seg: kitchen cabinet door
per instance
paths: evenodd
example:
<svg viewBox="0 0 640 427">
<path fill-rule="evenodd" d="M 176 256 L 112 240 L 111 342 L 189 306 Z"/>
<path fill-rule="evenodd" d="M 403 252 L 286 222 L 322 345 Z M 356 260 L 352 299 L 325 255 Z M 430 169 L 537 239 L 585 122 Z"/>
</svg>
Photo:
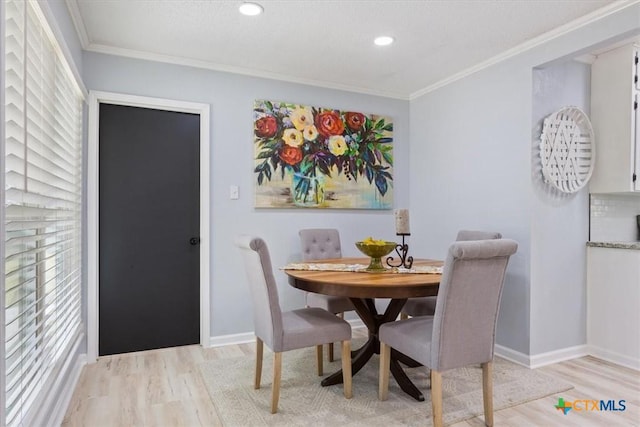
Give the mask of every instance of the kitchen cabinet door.
<svg viewBox="0 0 640 427">
<path fill-rule="evenodd" d="M 596 153 L 594 171 L 589 185 L 591 193 L 620 193 L 640 190 L 640 159 L 638 113 L 638 100 L 637 77 L 638 45 L 630 44 L 606 52 L 598 56 L 592 66 L 591 85 L 591 120 L 595 135 Z"/>
<path fill-rule="evenodd" d="M 587 250 L 587 342 L 589 353 L 597 357 L 640 370 L 640 250 L 590 247 Z"/>
</svg>

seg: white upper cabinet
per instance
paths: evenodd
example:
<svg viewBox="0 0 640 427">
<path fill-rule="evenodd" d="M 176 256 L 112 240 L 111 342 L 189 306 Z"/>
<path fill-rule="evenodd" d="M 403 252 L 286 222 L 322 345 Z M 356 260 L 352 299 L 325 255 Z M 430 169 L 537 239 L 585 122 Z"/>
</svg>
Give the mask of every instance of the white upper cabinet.
<svg viewBox="0 0 640 427">
<path fill-rule="evenodd" d="M 592 66 L 591 85 L 591 121 L 594 129 L 596 149 L 596 161 L 590 184 L 590 193 L 615 193 L 640 191 L 640 124 L 638 120 L 638 102 L 640 102 L 638 75 L 638 45 L 630 44 L 599 54 Z"/>
</svg>

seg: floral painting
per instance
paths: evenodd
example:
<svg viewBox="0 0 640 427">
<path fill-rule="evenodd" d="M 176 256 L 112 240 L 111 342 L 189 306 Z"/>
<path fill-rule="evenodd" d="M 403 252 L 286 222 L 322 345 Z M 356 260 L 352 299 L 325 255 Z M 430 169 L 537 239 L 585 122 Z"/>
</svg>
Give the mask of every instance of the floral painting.
<svg viewBox="0 0 640 427">
<path fill-rule="evenodd" d="M 254 107 L 254 162 L 256 207 L 267 208 L 285 208 L 290 207 L 313 208 L 373 209 L 391 209 L 393 200 L 393 124 L 390 118 L 378 115 L 264 100 L 256 100 Z"/>
</svg>

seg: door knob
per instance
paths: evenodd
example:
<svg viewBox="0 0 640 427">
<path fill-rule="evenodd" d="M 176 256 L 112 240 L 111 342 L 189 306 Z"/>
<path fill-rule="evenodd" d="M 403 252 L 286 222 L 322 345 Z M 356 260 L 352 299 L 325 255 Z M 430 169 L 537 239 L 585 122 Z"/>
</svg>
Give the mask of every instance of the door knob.
<svg viewBox="0 0 640 427">
<path fill-rule="evenodd" d="M 200 242 L 200 238 L 198 237 L 192 237 L 191 239 L 190 237 L 189 243 L 194 246 L 199 244 Z"/>
</svg>

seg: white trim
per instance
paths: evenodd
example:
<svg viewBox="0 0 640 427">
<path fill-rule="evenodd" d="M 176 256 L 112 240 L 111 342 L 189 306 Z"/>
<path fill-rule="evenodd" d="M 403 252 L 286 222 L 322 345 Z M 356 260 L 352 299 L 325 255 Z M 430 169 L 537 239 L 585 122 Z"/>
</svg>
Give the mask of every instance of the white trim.
<svg viewBox="0 0 640 427">
<path fill-rule="evenodd" d="M 99 113 L 99 101 L 96 94 L 89 92 L 89 103 L 87 160 L 87 186 L 86 190 L 87 204 L 87 363 L 94 363 L 98 358 L 98 304 L 99 262 L 98 258 L 99 212 L 99 153 L 98 149 L 99 131 L 98 123 Z"/>
<path fill-rule="evenodd" d="M 529 367 L 533 369 L 553 364 L 586 356 L 589 354 L 586 345 L 579 345 L 529 356 L 530 363 Z"/>
<path fill-rule="evenodd" d="M 362 320 L 358 318 L 359 319 L 345 319 L 351 326 L 352 329 L 358 329 L 365 328 L 365 326 Z"/>
<path fill-rule="evenodd" d="M 589 355 L 588 348 L 586 345 L 580 345 L 538 354 L 534 355 L 528 355 L 504 346 L 495 344 L 495 354 L 500 357 L 520 365 L 533 369 Z"/>
<path fill-rule="evenodd" d="M 255 336 L 254 332 L 248 332 L 246 333 L 233 334 L 210 337 L 210 347 L 219 347 L 231 345 L 240 344 L 250 343 L 255 341 Z"/>
<path fill-rule="evenodd" d="M 244 75 L 309 85 L 325 88 L 405 100 L 413 100 L 428 93 L 538 46 L 554 39 L 640 2 L 640 0 L 624 1 L 615 2 L 523 43 L 486 60 L 412 93 L 407 94 L 377 90 L 304 78 L 276 73 L 272 73 L 240 67 L 169 55 L 164 55 L 130 49 L 119 48 L 90 42 L 76 0 L 66 0 L 73 21 L 84 50 L 99 53 L 187 66 Z"/>
<path fill-rule="evenodd" d="M 494 348 L 495 355 L 525 367 L 530 367 L 530 361 L 529 356 L 525 354 L 504 346 L 496 344 Z"/>
<path fill-rule="evenodd" d="M 87 30 L 82 17 L 77 0 L 66 0 L 66 5 L 70 15 L 81 44 L 82 48 L 86 49 L 90 44 Z"/>
<path fill-rule="evenodd" d="M 255 336 L 254 332 L 249 332 L 245 333 L 233 334 L 210 337 L 210 347 L 217 347 L 240 344 L 250 343 L 255 342 Z M 346 321 L 351 324 L 352 329 L 359 329 L 365 327 L 364 323 L 359 319 L 355 319 Z"/>
<path fill-rule="evenodd" d="M 206 348 L 210 346 L 209 340 L 210 336 L 210 267 L 211 259 L 210 254 L 212 238 L 211 239 L 210 218 L 210 107 L 208 104 L 198 104 L 200 111 L 200 241 L 200 310 L 200 341 L 202 346 Z"/>
<path fill-rule="evenodd" d="M 200 114 L 200 288 L 200 344 L 204 347 L 210 347 L 210 248 L 211 244 L 210 225 L 210 106 L 206 104 L 97 91 L 90 91 L 88 133 L 87 187 L 88 290 L 87 305 L 87 359 L 89 363 L 96 362 L 98 355 L 98 336 L 99 330 L 98 319 L 99 255 L 98 251 L 99 237 L 98 233 L 99 227 L 99 149 L 99 104 L 104 103 Z"/>
<path fill-rule="evenodd" d="M 402 94 L 394 92 L 389 92 L 382 90 L 375 90 L 368 88 L 336 83 L 289 75 L 264 71 L 229 65 L 216 63 L 204 60 L 193 59 L 170 55 L 166 55 L 149 52 L 104 45 L 94 43 L 90 43 L 85 49 L 86 51 L 104 54 L 165 63 L 230 73 L 268 79 L 313 86 L 329 89 L 332 89 L 402 100 L 409 100 L 406 94 Z"/>
<path fill-rule="evenodd" d="M 586 64 L 592 65 L 595 61 L 597 57 L 596 55 L 589 53 L 574 58 L 574 61 L 580 62 Z"/>
<path fill-rule="evenodd" d="M 631 7 L 640 2 L 640 0 L 634 0 L 630 2 L 614 2 L 568 23 L 518 45 L 499 54 L 426 87 L 410 94 L 409 100 L 413 100 L 433 91 L 469 76 L 475 73 L 548 42 L 626 8 Z"/>
<path fill-rule="evenodd" d="M 611 351 L 597 346 L 590 345 L 587 346 L 588 350 L 588 354 L 594 357 L 623 366 L 633 369 L 640 372 L 640 359 L 632 357 Z"/>
</svg>

